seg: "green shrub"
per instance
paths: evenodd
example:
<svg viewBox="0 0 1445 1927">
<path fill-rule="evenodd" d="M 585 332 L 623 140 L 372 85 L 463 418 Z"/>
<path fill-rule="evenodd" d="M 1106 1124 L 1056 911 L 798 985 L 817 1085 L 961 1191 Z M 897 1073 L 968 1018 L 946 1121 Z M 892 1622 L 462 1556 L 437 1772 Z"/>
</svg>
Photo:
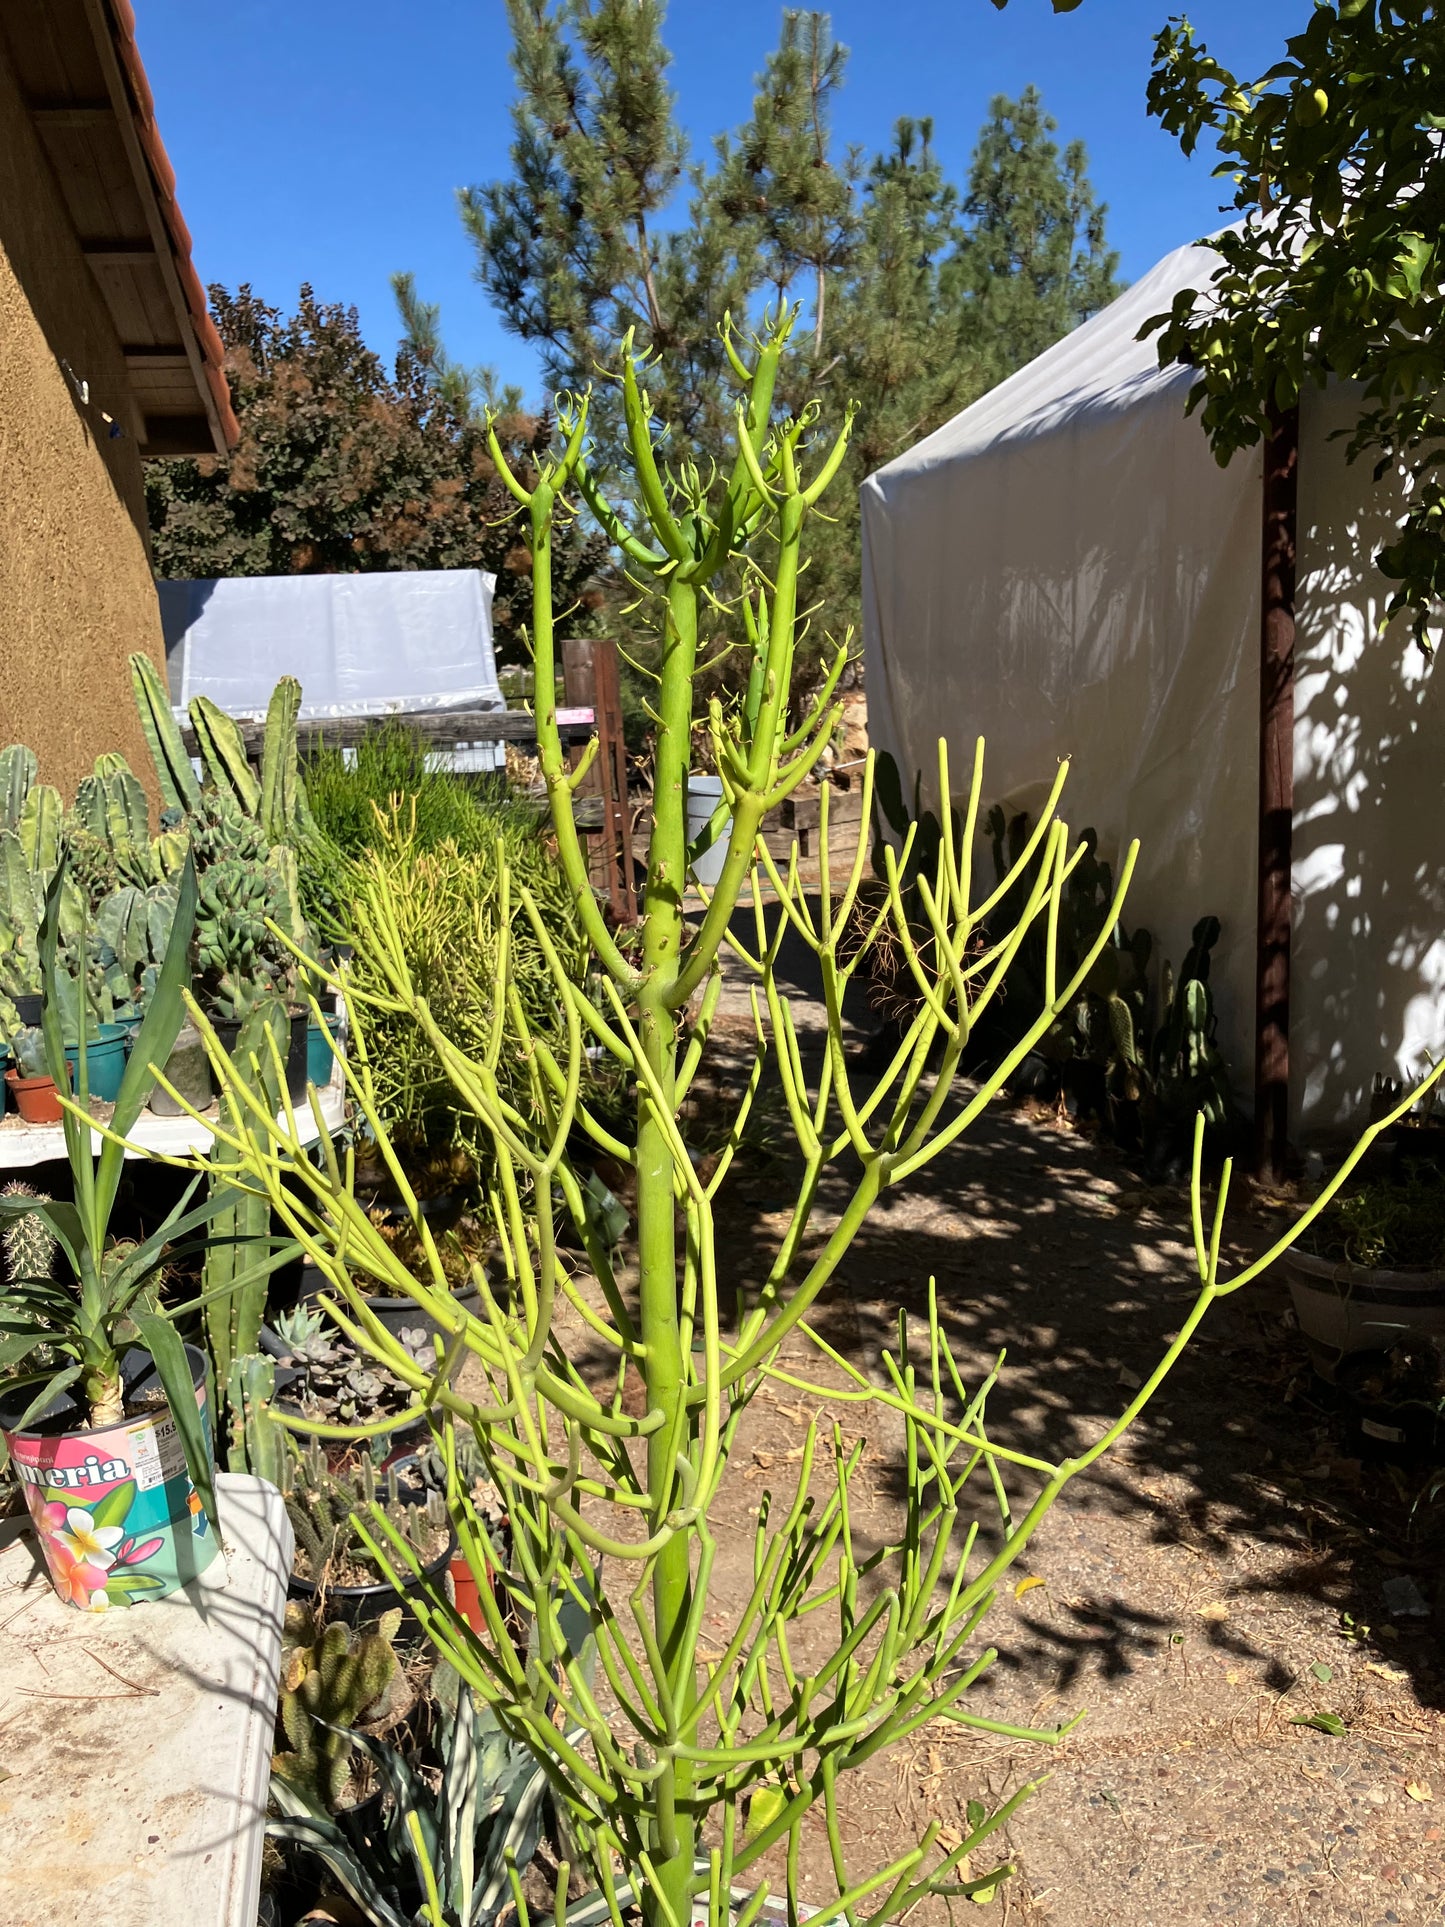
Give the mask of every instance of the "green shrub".
<svg viewBox="0 0 1445 1927">
<path fill-rule="evenodd" d="M 504 976 L 503 940 L 509 948 L 511 978 L 533 1032 L 556 1046 L 563 1035 L 556 990 L 537 936 L 523 911 L 519 889 L 528 891 L 569 975 L 582 982 L 589 955 L 574 902 L 545 826 L 526 807 L 506 802 L 493 811 L 478 803 L 477 816 L 491 827 L 489 840 L 464 847 L 452 838 L 428 849 L 412 819 L 410 796 L 384 815 L 373 813 L 372 847 L 354 865 L 351 981 L 362 995 L 352 1006 L 371 1069 L 379 1112 L 392 1133 L 415 1152 L 460 1144 L 484 1173 L 493 1161 L 490 1136 L 460 1098 L 426 1034 L 410 1014 L 391 1013 L 366 1000 L 387 991 L 389 966 L 366 908 L 372 893 L 380 889 L 394 906 L 402 958 L 444 1036 L 467 1053 L 485 1054 L 494 1024 L 496 987 Z M 532 1072 L 521 1053 L 505 1048 L 497 1065 L 498 1087 L 522 1113 L 533 1114 Z M 498 853 L 509 878 L 510 901 L 502 904 Z"/>
<path fill-rule="evenodd" d="M 415 848 L 430 851 L 449 841 L 465 854 L 493 848 L 498 831 L 536 834 L 537 815 L 527 802 L 508 793 L 504 776 L 471 778 L 438 766 L 422 740 L 401 722 L 392 722 L 365 736 L 350 760 L 340 748 L 322 746 L 309 756 L 305 769 L 306 792 L 318 829 L 347 856 L 360 857 L 377 843 L 377 810 L 389 815 L 393 798 L 403 799 L 408 814 L 414 813 Z"/>
</svg>

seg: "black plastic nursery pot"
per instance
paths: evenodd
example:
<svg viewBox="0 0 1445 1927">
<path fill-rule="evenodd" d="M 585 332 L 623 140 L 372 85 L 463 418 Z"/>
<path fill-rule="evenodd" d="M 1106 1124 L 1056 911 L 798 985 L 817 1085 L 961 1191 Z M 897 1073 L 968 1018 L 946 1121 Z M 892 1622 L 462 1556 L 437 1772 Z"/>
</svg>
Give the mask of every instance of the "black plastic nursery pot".
<svg viewBox="0 0 1445 1927">
<path fill-rule="evenodd" d="M 83 1407 L 66 1391 L 18 1430 L 29 1394 L 23 1387 L 0 1398 L 0 1425 L 57 1595 L 82 1610 L 100 1611 L 167 1597 L 199 1577 L 221 1550 L 188 1472 L 180 1438 L 148 1353 L 134 1348 L 122 1357 L 121 1370 L 129 1416 L 101 1428 L 79 1423 Z M 186 1351 L 209 1458 L 212 1446 L 204 1353 L 189 1344 Z"/>
<path fill-rule="evenodd" d="M 1390 1398 L 1370 1389 L 1370 1381 L 1381 1376 L 1388 1365 L 1389 1353 L 1363 1350 L 1348 1357 L 1337 1366 L 1335 1378 L 1353 1450 L 1362 1458 L 1381 1459 L 1400 1465 L 1437 1464 L 1445 1459 L 1445 1418 L 1437 1405 L 1424 1399 Z"/>
<path fill-rule="evenodd" d="M 293 1105 L 305 1102 L 307 1092 L 309 1013 L 288 1013 L 289 1034 L 285 1068 L 286 1091 Z M 218 1039 L 228 1056 L 233 1056 L 243 1020 L 212 1018 L 212 1024 Z"/>
<path fill-rule="evenodd" d="M 368 1308 L 391 1335 L 398 1338 L 403 1331 L 423 1329 L 430 1335 L 448 1336 L 442 1326 L 411 1299 L 387 1295 L 366 1298 L 365 1302 Z M 481 1298 L 478 1290 L 473 1288 L 452 1295 L 453 1304 L 473 1317 L 481 1317 Z"/>
<path fill-rule="evenodd" d="M 422 1639 L 422 1628 L 409 1602 L 422 1597 L 422 1582 L 414 1579 L 398 1588 L 385 1581 L 364 1585 L 318 1587 L 314 1582 L 294 1574 L 288 1584 L 288 1596 L 332 1620 L 341 1620 L 355 1629 L 374 1623 L 399 1604 L 403 1614 L 396 1639 L 406 1641 Z M 449 1530 L 446 1546 L 423 1567 L 424 1580 L 440 1587 L 457 1551 L 456 1535 Z"/>
<path fill-rule="evenodd" d="M 364 1304 L 391 1336 L 399 1339 L 402 1331 L 424 1329 L 430 1335 L 447 1336 L 441 1325 L 409 1297 L 389 1295 L 366 1296 Z M 480 1317 L 482 1308 L 480 1292 L 475 1287 L 452 1294 L 454 1304 L 470 1315 Z M 308 1265 L 303 1271 L 302 1299 L 310 1299 L 329 1288 L 313 1267 Z"/>
</svg>

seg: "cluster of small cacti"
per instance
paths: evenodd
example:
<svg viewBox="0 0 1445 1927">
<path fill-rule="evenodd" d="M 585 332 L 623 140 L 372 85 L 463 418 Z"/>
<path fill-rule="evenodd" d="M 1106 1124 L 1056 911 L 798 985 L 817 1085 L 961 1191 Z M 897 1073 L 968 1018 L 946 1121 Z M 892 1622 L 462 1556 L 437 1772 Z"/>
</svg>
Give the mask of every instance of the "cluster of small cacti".
<svg viewBox="0 0 1445 1927">
<path fill-rule="evenodd" d="M 402 1619 L 399 1608 L 383 1616 L 375 1628 L 354 1632 L 339 1620 L 322 1628 L 312 1610 L 294 1603 L 287 1608 L 283 1639 L 284 1674 L 279 1709 L 280 1723 L 289 1747 L 273 1755 L 273 1772 L 322 1807 L 334 1810 L 346 1789 L 354 1747 L 348 1731 L 382 1702 L 398 1675 L 398 1661 L 392 1644 Z"/>
<path fill-rule="evenodd" d="M 189 817 L 198 873 L 198 898 L 194 960 L 196 980 L 209 1009 L 220 1018 L 242 1018 L 273 990 L 287 991 L 293 977 L 292 955 L 268 928 L 268 919 L 289 930 L 291 925 L 283 881 L 256 819 L 246 814 L 230 792 L 214 790 L 206 792 Z"/>
<path fill-rule="evenodd" d="M 437 1533 L 446 1529 L 448 1516 L 442 1492 L 424 1486 L 415 1500 L 403 1495 L 395 1469 L 379 1474 L 369 1456 L 348 1472 L 332 1473 L 318 1441 L 312 1439 L 304 1452 L 292 1454 L 285 1467 L 284 1500 L 298 1550 L 305 1555 L 311 1581 L 324 1593 L 328 1577 L 345 1561 L 369 1563 L 352 1521 L 354 1513 L 368 1514 L 372 1505 L 379 1503 L 396 1530 L 422 1555 Z"/>
<path fill-rule="evenodd" d="M 29 749 L 14 744 L 0 752 L 0 994 L 9 999 L 42 991 L 39 940 L 47 890 L 64 848 L 70 858 L 59 906 L 58 955 L 62 1009 L 67 1029 L 78 1025 L 81 984 L 93 1023 L 138 1013 L 157 974 L 173 920 L 178 870 L 186 850 L 186 834 L 173 823 L 151 838 L 145 792 L 121 756 L 103 755 L 79 787 L 74 808 L 65 813 L 58 791 L 36 781 L 36 759 Z"/>
<path fill-rule="evenodd" d="M 195 775 L 162 678 L 147 657 L 134 657 L 131 666 L 136 699 L 166 805 L 157 835 L 151 836 L 146 790 L 120 755 L 101 755 L 66 812 L 56 789 L 38 782 L 34 752 L 17 744 L 0 751 L 0 1031 L 15 1032 L 14 998 L 42 992 L 39 934 L 48 888 L 64 849 L 68 859 L 59 913 L 58 982 L 63 1024 L 73 1034 L 83 1005 L 90 1025 L 141 1015 L 158 975 L 175 914 L 176 879 L 189 849 L 195 853 L 200 895 L 193 973 L 198 991 L 215 1017 L 242 1018 L 271 994 L 294 995 L 296 960 L 267 926 L 270 921 L 304 944 L 294 845 L 311 823 L 299 774 L 296 722 L 300 692 L 294 679 L 282 679 L 268 715 L 261 776 L 253 775 L 237 725 L 202 697 L 190 706 L 209 781 L 204 790 Z"/>
</svg>

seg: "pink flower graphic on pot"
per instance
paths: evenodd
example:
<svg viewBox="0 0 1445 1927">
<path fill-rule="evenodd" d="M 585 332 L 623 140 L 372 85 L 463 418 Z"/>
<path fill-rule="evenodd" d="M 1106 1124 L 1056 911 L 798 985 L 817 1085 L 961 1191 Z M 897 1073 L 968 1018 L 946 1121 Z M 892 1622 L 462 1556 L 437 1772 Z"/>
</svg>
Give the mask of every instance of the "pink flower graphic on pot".
<svg viewBox="0 0 1445 1927">
<path fill-rule="evenodd" d="M 11 1456 L 57 1595 L 72 1607 L 94 1612 L 163 1597 L 197 1578 L 220 1552 L 188 1474 L 178 1428 L 168 1409 L 163 1408 L 104 1427 L 75 1426 L 68 1408 L 6 1433 Z M 196 1352 L 193 1363 L 198 1411 L 208 1435 L 203 1358 Z"/>
</svg>

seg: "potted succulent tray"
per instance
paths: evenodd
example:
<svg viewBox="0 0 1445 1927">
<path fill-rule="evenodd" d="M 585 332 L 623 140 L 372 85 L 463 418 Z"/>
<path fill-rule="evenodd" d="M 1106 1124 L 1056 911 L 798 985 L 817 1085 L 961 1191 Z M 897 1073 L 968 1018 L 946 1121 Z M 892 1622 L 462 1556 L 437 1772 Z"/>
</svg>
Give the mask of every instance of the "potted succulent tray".
<svg viewBox="0 0 1445 1927">
<path fill-rule="evenodd" d="M 346 1427 L 376 1425 L 398 1417 L 416 1402 L 407 1385 L 361 1354 L 331 1325 L 321 1310 L 303 1300 L 293 1311 L 276 1316 L 273 1327 L 261 1327 L 259 1349 L 274 1362 L 278 1407 L 288 1414 L 309 1424 Z M 426 1421 L 419 1417 L 384 1434 L 394 1447 L 418 1437 Z M 336 1444 L 332 1455 L 339 1464 L 348 1453 L 345 1444 Z M 429 1364 L 434 1353 L 428 1343 L 424 1358 Z"/>
<path fill-rule="evenodd" d="M 1333 1201 L 1300 1244 L 1281 1261 L 1298 1321 L 1318 1373 L 1331 1382 L 1342 1359 L 1362 1351 L 1386 1351 L 1407 1338 L 1445 1337 L 1445 1176 L 1433 1169 L 1415 1167 L 1401 1180 L 1374 1180 Z"/>
</svg>

